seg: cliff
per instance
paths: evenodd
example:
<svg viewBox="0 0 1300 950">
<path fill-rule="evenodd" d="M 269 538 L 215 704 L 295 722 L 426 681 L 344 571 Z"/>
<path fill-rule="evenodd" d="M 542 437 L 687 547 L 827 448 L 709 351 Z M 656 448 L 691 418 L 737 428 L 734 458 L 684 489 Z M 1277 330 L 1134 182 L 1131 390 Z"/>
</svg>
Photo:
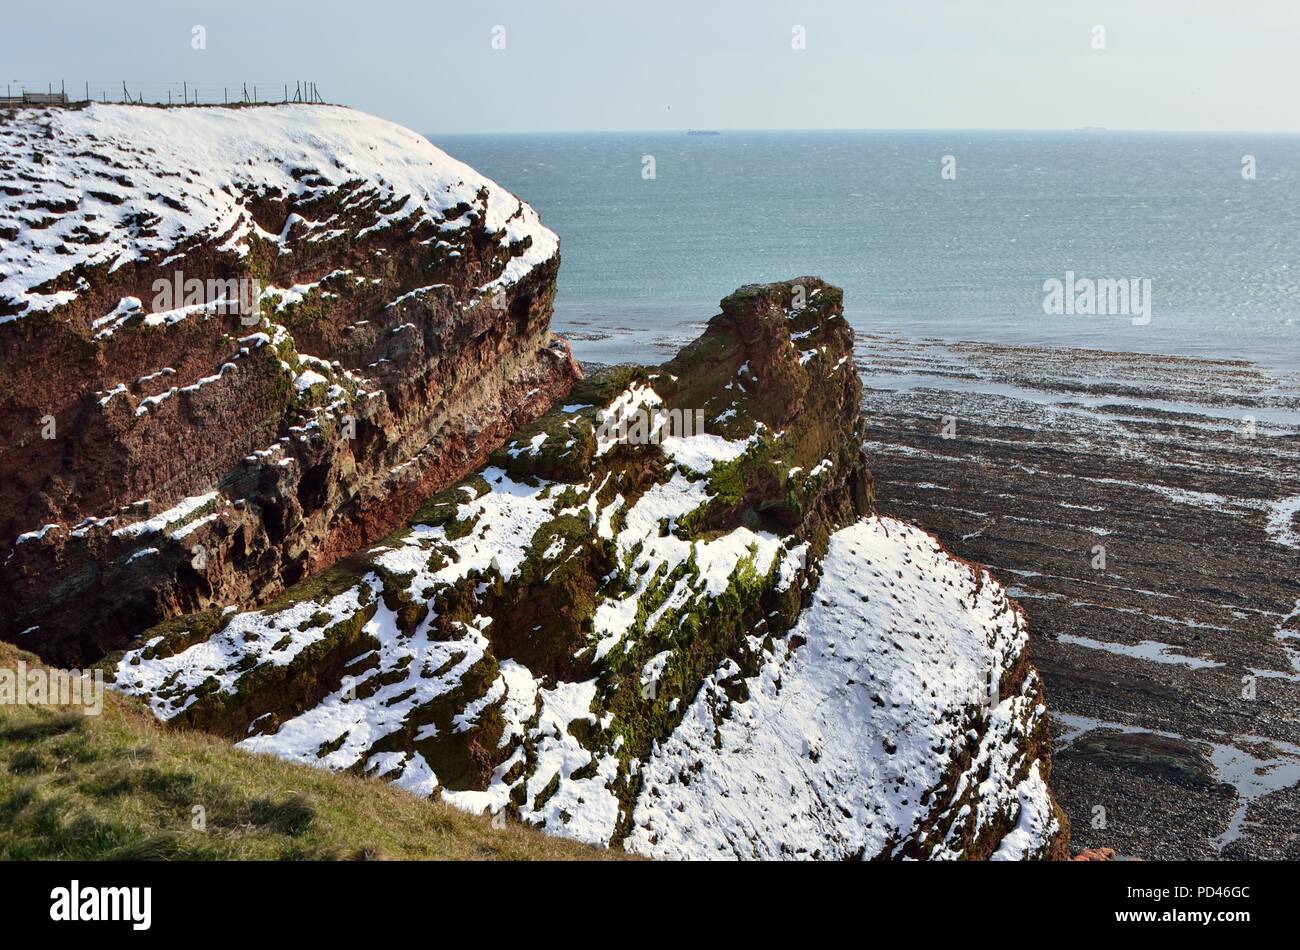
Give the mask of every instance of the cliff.
<svg viewBox="0 0 1300 950">
<path fill-rule="evenodd" d="M 1027 657 L 1025 617 L 986 571 L 950 556 L 929 534 L 873 512 L 858 380 L 839 290 L 813 278 L 742 288 L 724 300 L 702 337 L 660 368 L 614 367 L 576 384 L 566 401 L 520 429 L 473 474 L 425 502 L 404 527 L 255 611 L 210 610 L 158 624 L 110 664 L 118 690 L 144 699 L 160 719 L 225 735 L 244 749 L 329 769 L 383 777 L 414 793 L 593 843 L 661 857 L 1022 858 L 1061 856 L 1068 831 L 1048 789 L 1050 754 L 1041 684 Z"/>
<path fill-rule="evenodd" d="M 661 367 L 612 366 L 584 380 L 566 345 L 548 331 L 560 246 L 530 207 L 405 129 L 336 107 L 164 108 L 92 105 L 78 110 L 21 110 L 0 117 L 0 577 L 8 598 L 0 638 L 70 666 L 99 659 L 124 699 L 169 725 L 166 756 L 212 741 L 179 733 L 187 726 L 291 763 L 386 780 L 415 795 L 600 846 L 656 857 L 1031 858 L 1062 855 L 1068 828 L 1051 795 L 1046 711 L 1021 612 L 986 570 L 955 558 L 923 530 L 874 511 L 853 342 L 838 289 L 812 277 L 742 288 L 726 298 L 701 337 Z M 312 847 L 341 848 L 338 815 Z M 273 790 L 294 779 L 257 761 Z M 232 816 L 260 806 L 231 790 Z M 299 847 L 272 835 L 262 844 L 274 854 Z M 13 754 L 33 764 L 49 751 L 33 746 Z"/>
<path fill-rule="evenodd" d="M 510 432 L 541 414 L 581 375 L 565 344 L 548 332 L 560 248 L 533 209 L 407 129 L 345 109 L 320 106 L 172 109 L 94 104 L 81 109 L 21 110 L 0 114 L 0 580 L 8 598 L 0 635 L 57 662 L 84 664 L 160 620 L 215 605 L 259 603 L 401 525 L 425 497 L 473 471 Z"/>
</svg>

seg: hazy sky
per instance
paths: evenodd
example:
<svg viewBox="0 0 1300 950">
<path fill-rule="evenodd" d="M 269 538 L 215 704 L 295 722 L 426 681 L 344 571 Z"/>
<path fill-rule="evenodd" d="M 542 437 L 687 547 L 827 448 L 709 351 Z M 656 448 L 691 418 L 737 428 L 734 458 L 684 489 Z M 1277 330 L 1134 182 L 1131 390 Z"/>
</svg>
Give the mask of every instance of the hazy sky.
<svg viewBox="0 0 1300 950">
<path fill-rule="evenodd" d="M 165 82 L 198 84 L 205 102 L 244 82 L 278 90 L 299 78 L 315 78 L 324 97 L 402 122 L 422 132 L 727 128 L 1078 128 L 1300 131 L 1300 3 L 1295 0 L 850 0 L 368 0 L 4 0 L 0 28 L 0 68 L 5 82 L 65 81 L 77 91 L 87 79 L 120 96 L 122 80 L 147 92 L 165 91 Z M 192 49 L 193 26 L 206 29 L 206 49 Z M 805 28 L 806 49 L 792 49 L 795 25 Z M 493 29 L 503 25 L 506 49 L 492 49 Z M 1105 51 L 1093 50 L 1095 26 L 1105 27 Z"/>
</svg>

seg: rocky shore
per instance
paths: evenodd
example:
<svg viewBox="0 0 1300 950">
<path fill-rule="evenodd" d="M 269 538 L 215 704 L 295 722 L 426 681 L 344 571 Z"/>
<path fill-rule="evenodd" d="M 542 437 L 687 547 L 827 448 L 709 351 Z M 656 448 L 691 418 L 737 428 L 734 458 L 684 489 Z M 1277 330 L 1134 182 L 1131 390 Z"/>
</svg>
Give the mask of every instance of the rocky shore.
<svg viewBox="0 0 1300 950">
<path fill-rule="evenodd" d="M 957 554 L 988 565 L 1030 616 L 1031 651 L 1051 701 L 1057 744 L 1054 787 L 1069 815 L 1075 847 L 1112 846 L 1125 858 L 1300 858 L 1300 520 L 1300 376 L 1271 373 L 1244 362 L 978 344 L 950 344 L 868 335 L 858 338 L 870 454 L 881 512 L 924 525 Z"/>
</svg>

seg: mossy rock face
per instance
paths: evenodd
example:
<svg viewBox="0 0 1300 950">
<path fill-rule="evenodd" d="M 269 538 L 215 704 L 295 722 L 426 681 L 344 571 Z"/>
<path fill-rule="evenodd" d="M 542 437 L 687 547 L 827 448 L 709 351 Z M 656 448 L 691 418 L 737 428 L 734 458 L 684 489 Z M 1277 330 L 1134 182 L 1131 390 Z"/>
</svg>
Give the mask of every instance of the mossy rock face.
<svg viewBox="0 0 1300 950">
<path fill-rule="evenodd" d="M 592 628 L 592 619 L 602 595 L 601 580 L 617 568 L 613 543 L 592 535 L 587 518 L 565 513 L 544 524 L 535 534 L 517 577 L 486 597 L 483 604 L 490 617 L 499 618 L 489 634 L 494 652 L 503 659 L 517 660 L 537 675 L 556 680 L 584 679 L 591 674 L 591 664 L 586 649 Z"/>
<path fill-rule="evenodd" d="M 234 738 L 245 738 L 252 723 L 269 714 L 281 721 L 315 705 L 327 694 L 338 688 L 346 666 L 373 643 L 363 628 L 374 610 L 372 606 L 328 627 L 321 637 L 283 666 L 271 662 L 239 664 L 245 668 L 231 690 L 205 689 L 201 697 L 181 713 L 181 719 L 189 725 Z"/>
<path fill-rule="evenodd" d="M 228 620 L 228 614 L 223 610 L 209 609 L 160 623 L 145 633 L 144 638 L 149 641 L 158 640 L 143 651 L 142 657 L 146 659 L 158 659 L 172 656 L 192 645 L 208 639 L 220 631 Z"/>
<path fill-rule="evenodd" d="M 384 776 L 404 787 L 467 807 L 503 812 L 555 832 L 617 846 L 630 836 L 644 785 L 644 768 L 703 696 L 719 723 L 744 708 L 772 660 L 804 648 L 791 631 L 818 595 L 823 559 L 835 533 L 872 514 L 851 329 L 843 319 L 841 292 L 814 277 L 743 288 L 725 300 L 701 337 L 660 368 L 611 366 L 578 384 L 564 403 L 511 436 L 480 471 L 425 502 L 406 527 L 257 613 L 226 619 L 223 645 L 247 635 L 248 651 L 209 676 L 187 667 L 184 649 L 128 653 L 119 665 L 121 687 L 150 695 L 161 715 L 245 739 L 246 746 L 319 765 Z M 894 847 L 895 856 L 922 856 L 947 846 L 957 819 L 937 811 Z M 972 854 L 996 842 L 1011 816 L 969 832 Z M 675 431 L 686 419 L 702 420 L 705 430 Z M 194 647 L 194 635 L 176 633 L 176 646 Z M 1024 669 L 1005 684 L 1024 682 Z"/>
<path fill-rule="evenodd" d="M 576 410 L 572 412 L 551 413 L 515 433 L 502 448 L 493 453 L 490 462 L 518 478 L 540 478 L 562 482 L 574 482 L 591 471 L 597 444 L 593 422 L 594 410 Z"/>
</svg>

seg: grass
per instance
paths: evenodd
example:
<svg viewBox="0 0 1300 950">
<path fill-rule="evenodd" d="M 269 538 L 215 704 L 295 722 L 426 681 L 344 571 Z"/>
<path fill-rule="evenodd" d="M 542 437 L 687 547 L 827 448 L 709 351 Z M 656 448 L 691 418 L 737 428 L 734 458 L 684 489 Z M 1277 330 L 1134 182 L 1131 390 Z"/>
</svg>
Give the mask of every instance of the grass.
<svg viewBox="0 0 1300 950">
<path fill-rule="evenodd" d="M 403 791 L 382 780 L 331 772 L 244 752 L 211 735 L 165 727 L 135 700 L 110 693 L 100 716 L 54 707 L 0 705 L 0 859 L 271 859 L 586 860 L 620 858 L 624 855 L 549 836 L 513 822 L 495 829 L 489 820 Z M 31 669 L 40 665 L 36 657 L 0 642 L 0 666 L 14 667 L 21 658 Z"/>
</svg>

